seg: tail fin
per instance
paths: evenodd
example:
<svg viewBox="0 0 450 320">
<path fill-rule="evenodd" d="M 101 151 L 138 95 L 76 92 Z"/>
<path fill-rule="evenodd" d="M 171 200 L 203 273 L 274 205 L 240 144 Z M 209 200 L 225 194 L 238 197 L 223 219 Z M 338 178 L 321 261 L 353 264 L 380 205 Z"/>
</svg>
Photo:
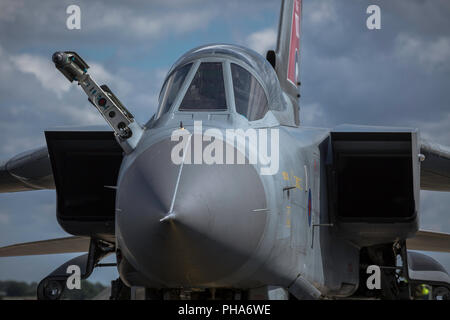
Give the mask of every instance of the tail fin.
<svg viewBox="0 0 450 320">
<path fill-rule="evenodd" d="M 282 2 L 278 32 L 277 47 L 275 57 L 269 58 L 269 55 L 274 53 L 268 53 L 268 58 L 272 63 L 278 76 L 282 89 L 288 94 L 293 104 L 294 109 L 295 123 L 299 125 L 299 98 L 300 74 L 299 76 L 300 66 L 300 40 L 301 26 L 302 4 L 302 0 L 283 0 Z"/>
</svg>

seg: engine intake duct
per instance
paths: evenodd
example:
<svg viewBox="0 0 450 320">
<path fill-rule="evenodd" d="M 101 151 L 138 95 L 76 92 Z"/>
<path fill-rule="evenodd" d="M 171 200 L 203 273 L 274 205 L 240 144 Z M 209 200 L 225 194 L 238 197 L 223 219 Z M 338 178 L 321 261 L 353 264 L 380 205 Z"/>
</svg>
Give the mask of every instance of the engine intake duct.
<svg viewBox="0 0 450 320">
<path fill-rule="evenodd" d="M 358 130 L 338 130 L 331 132 L 331 152 L 328 182 L 330 198 L 330 209 L 338 225 L 345 226 L 348 231 L 362 237 L 373 238 L 381 237 L 390 240 L 391 234 L 394 240 L 396 231 L 393 226 L 401 232 L 401 223 L 404 223 L 406 234 L 416 229 L 416 220 L 419 196 L 417 136 L 414 130 L 406 130 L 390 132 L 376 127 L 357 127 Z"/>
<path fill-rule="evenodd" d="M 69 233 L 82 236 L 89 236 L 109 240 L 114 233 L 115 206 L 116 186 L 119 170 L 123 156 L 123 151 L 117 142 L 112 131 L 94 130 L 80 128 L 67 129 L 53 129 L 45 132 L 57 194 L 57 219 L 62 228 Z"/>
</svg>

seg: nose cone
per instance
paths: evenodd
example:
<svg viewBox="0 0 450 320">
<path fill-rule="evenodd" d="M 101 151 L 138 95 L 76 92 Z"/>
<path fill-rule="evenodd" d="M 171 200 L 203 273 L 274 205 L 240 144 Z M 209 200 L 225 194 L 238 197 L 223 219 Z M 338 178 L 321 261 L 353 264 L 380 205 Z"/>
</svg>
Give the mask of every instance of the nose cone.
<svg viewBox="0 0 450 320">
<path fill-rule="evenodd" d="M 168 140 L 153 145 L 137 157 L 124 173 L 117 190 L 117 230 L 120 248 L 135 268 L 160 285 L 172 287 L 185 286 L 220 285 L 220 281 L 238 270 L 256 250 L 263 234 L 266 222 L 266 211 L 257 209 L 265 209 L 267 205 L 264 189 L 259 175 L 252 165 L 232 164 L 234 165 L 183 164 L 173 208 L 175 219 L 159 221 L 168 214 L 173 197 L 180 168 L 171 161 L 171 153 L 174 143 Z"/>
</svg>

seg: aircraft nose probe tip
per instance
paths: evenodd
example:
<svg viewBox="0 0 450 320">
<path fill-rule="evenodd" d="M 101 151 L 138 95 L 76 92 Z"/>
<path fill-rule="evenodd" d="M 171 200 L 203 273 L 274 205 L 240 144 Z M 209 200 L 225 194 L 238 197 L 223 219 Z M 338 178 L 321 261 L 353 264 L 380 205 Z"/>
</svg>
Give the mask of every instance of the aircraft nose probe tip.
<svg viewBox="0 0 450 320">
<path fill-rule="evenodd" d="M 167 214 L 166 213 L 166 217 L 165 215 L 164 217 L 160 219 L 160 223 L 161 222 L 167 221 L 174 220 L 176 215 L 172 212 Z"/>
</svg>

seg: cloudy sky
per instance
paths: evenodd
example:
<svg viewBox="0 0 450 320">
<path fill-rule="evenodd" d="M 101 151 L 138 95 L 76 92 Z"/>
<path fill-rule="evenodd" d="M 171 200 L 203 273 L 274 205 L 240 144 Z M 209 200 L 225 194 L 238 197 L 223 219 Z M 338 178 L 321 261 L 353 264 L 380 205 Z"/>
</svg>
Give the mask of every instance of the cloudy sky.
<svg viewBox="0 0 450 320">
<path fill-rule="evenodd" d="M 222 42 L 245 45 L 261 53 L 274 48 L 280 5 L 278 0 L 248 0 L 208 1 L 204 0 L 102 1 L 64 1 L 0 0 L 0 128 L 3 139 L 0 143 L 0 158 L 6 159 L 22 151 L 45 144 L 43 130 L 57 126 L 104 124 L 103 120 L 76 85 L 71 85 L 53 66 L 50 55 L 57 50 L 76 50 L 91 66 L 90 73 L 102 83 L 106 83 L 142 124 L 155 112 L 160 87 L 171 64 L 187 50 L 202 44 Z M 303 9 L 301 79 L 302 83 L 301 120 L 304 125 L 330 127 L 343 123 L 418 127 L 425 138 L 450 147 L 450 2 L 446 0 L 304 0 Z M 55 191 L 36 191 L 16 194 L 0 194 L 0 245 L 67 236 L 55 220 Z M 74 254 L 0 259 L 0 280 L 13 279 L 37 282 Z M 421 228 L 450 233 L 450 194 L 421 192 Z M 66 8 L 73 3 L 81 7 L 81 30 L 68 30 L 66 26 Z M 372 3 L 381 7 L 381 30 L 367 30 L 366 25 L 366 9 Z M 118 276 L 112 268 L 95 270 L 91 280 L 107 283 Z M 440 261 L 450 270 L 450 254 L 432 254 Z"/>
</svg>

